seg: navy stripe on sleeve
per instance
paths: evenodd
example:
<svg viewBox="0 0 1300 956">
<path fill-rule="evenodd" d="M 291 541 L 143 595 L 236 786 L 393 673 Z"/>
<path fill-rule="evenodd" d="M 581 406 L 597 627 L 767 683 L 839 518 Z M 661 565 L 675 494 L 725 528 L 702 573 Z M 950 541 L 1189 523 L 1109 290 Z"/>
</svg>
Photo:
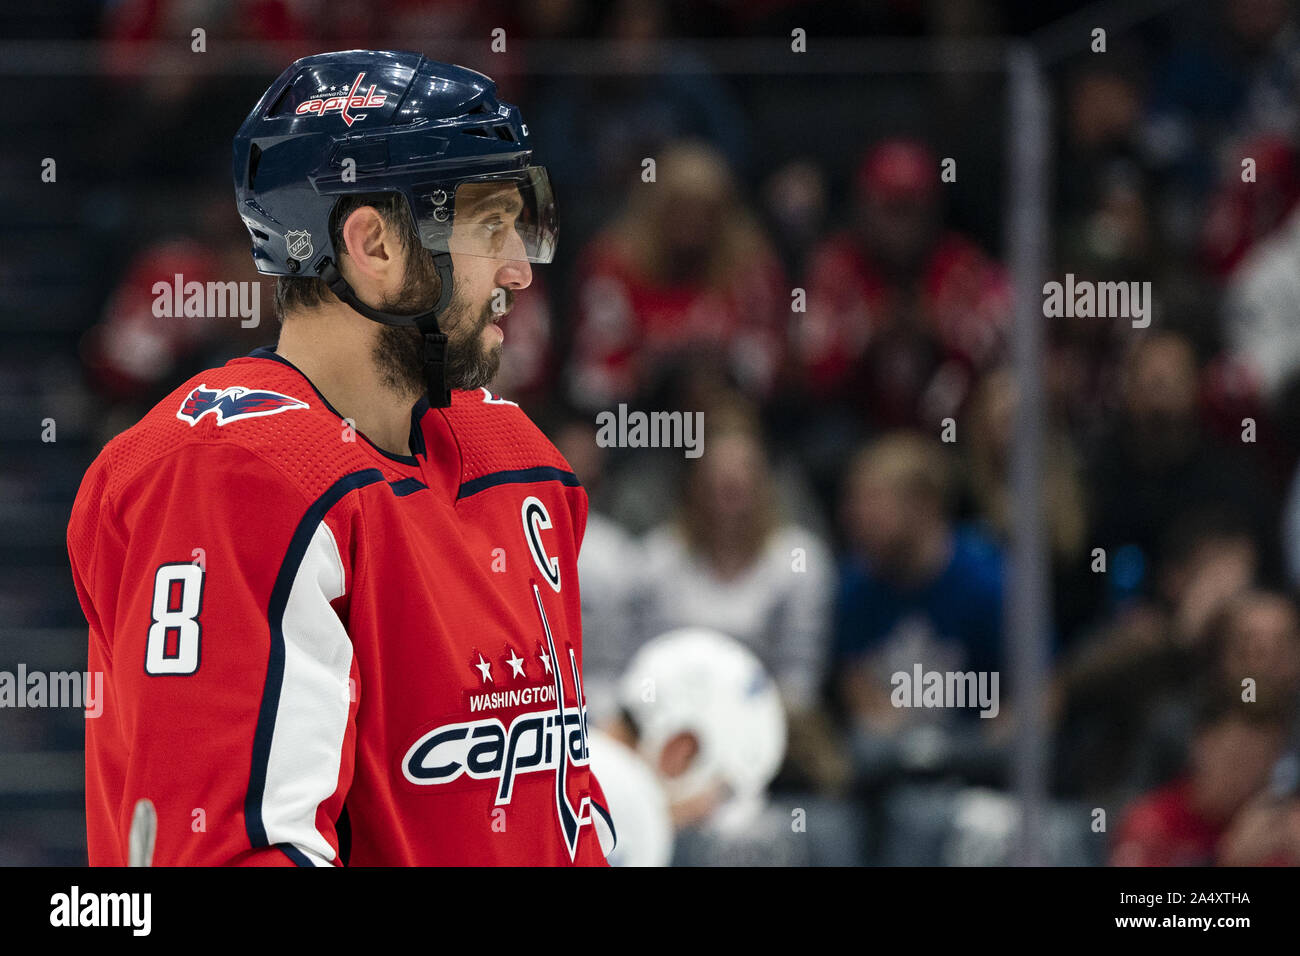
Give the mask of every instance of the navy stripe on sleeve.
<svg viewBox="0 0 1300 956">
<path fill-rule="evenodd" d="M 275 844 L 275 848 L 280 850 L 287 857 L 298 867 L 314 867 L 314 865 L 308 857 L 297 847 L 292 844 L 286 843 Z"/>
<path fill-rule="evenodd" d="M 458 500 L 469 497 L 489 488 L 505 484 L 528 483 L 546 481 L 557 481 L 566 486 L 581 487 L 581 483 L 575 473 L 554 467 L 540 466 L 531 468 L 495 472 L 480 477 L 461 485 L 457 496 Z"/>
</svg>

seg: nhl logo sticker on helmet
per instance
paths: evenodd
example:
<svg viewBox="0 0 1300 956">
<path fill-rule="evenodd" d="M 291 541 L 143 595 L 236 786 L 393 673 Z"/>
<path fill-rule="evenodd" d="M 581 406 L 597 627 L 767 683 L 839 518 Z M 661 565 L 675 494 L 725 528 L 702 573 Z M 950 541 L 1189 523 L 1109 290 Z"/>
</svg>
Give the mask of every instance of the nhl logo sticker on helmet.
<svg viewBox="0 0 1300 956">
<path fill-rule="evenodd" d="M 286 233 L 285 238 L 288 254 L 297 259 L 304 260 L 311 257 L 313 250 L 312 242 L 310 233 L 305 230 L 291 230 Z"/>
</svg>

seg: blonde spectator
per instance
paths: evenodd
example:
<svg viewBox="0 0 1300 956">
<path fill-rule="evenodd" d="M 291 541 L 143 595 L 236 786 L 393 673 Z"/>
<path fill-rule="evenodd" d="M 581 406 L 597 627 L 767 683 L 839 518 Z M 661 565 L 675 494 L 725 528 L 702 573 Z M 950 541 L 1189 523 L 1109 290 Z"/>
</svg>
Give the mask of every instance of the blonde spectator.
<svg viewBox="0 0 1300 956">
<path fill-rule="evenodd" d="M 721 155 L 712 146 L 682 141 L 655 158 L 654 180 L 634 184 L 622 215 L 588 245 L 581 258 L 577 285 L 579 310 L 571 384 L 574 400 L 588 410 L 637 396 L 669 363 L 709 349 L 747 394 L 759 398 L 769 393 L 782 361 L 784 331 L 780 320 L 789 310 L 789 293 L 778 258 L 754 216 L 739 199 L 732 175 Z"/>
<path fill-rule="evenodd" d="M 831 556 L 820 538 L 811 531 L 781 519 L 758 425 L 747 405 L 727 404 L 706 411 L 704 454 L 690 468 L 677 519 L 652 530 L 645 539 L 639 634 L 644 638 L 681 626 L 712 627 L 738 639 L 756 653 L 772 673 L 790 709 L 797 712 L 813 707 L 822 676 L 828 647 L 832 577 Z"/>
</svg>

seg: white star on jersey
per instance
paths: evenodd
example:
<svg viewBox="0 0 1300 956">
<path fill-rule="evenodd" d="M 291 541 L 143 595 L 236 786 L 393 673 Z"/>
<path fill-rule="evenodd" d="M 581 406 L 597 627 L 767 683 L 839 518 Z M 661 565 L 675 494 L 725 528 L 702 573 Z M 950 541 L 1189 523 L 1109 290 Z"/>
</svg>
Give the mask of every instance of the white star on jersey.
<svg viewBox="0 0 1300 956">
<path fill-rule="evenodd" d="M 552 664 L 550 656 L 545 650 L 542 653 L 538 655 L 544 666 L 546 674 L 553 674 Z"/>
<path fill-rule="evenodd" d="M 523 659 L 518 657 L 514 649 L 511 647 L 511 657 L 506 660 L 512 670 L 512 676 L 517 677 L 522 677 L 526 676 L 524 670 L 523 663 Z"/>
<path fill-rule="evenodd" d="M 483 683 L 490 681 L 494 681 L 490 672 L 490 662 L 486 661 L 480 653 L 479 656 L 479 663 L 474 666 L 481 672 Z"/>
</svg>

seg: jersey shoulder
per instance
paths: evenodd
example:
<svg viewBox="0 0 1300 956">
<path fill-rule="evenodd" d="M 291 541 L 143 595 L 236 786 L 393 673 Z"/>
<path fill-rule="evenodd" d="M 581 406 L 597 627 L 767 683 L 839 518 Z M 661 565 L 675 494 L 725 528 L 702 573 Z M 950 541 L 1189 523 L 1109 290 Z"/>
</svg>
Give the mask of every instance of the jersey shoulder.
<svg viewBox="0 0 1300 956">
<path fill-rule="evenodd" d="M 554 445 L 518 405 L 483 389 L 453 391 L 451 405 L 439 410 L 453 433 L 461 456 L 461 487 L 494 475 L 540 470 L 538 476 L 564 477 L 567 482 L 578 483 L 569 463 Z"/>
<path fill-rule="evenodd" d="M 114 438 L 105 447 L 94 465 L 106 472 L 105 491 L 115 499 L 124 487 L 145 475 L 162 471 L 153 466 L 169 456 L 184 454 L 201 463 L 209 459 L 217 469 L 229 462 L 232 448 L 241 448 L 256 469 L 294 486 L 313 501 L 344 475 L 370 468 L 386 470 L 380 456 L 367 454 L 360 442 L 302 374 L 291 365 L 267 352 L 239 358 L 191 377 L 153 407 L 138 423 Z M 387 479 L 401 478 L 395 470 Z"/>
</svg>

